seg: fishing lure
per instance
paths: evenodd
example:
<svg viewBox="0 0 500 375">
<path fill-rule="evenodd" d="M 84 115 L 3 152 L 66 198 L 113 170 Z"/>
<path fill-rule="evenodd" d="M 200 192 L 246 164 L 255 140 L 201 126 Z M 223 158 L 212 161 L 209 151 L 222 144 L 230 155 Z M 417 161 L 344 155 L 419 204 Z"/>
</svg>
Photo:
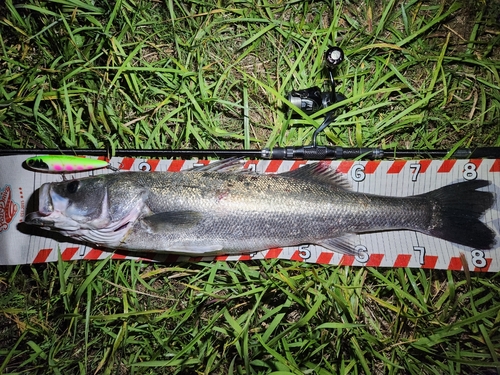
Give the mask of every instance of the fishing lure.
<svg viewBox="0 0 500 375">
<path fill-rule="evenodd" d="M 74 156 L 60 155 L 46 155 L 44 156 L 37 156 L 26 159 L 25 164 L 31 169 L 36 171 L 58 173 L 64 173 L 88 171 L 104 168 L 109 168 L 116 171 L 116 168 L 112 167 L 107 161 L 95 159 Z"/>
</svg>

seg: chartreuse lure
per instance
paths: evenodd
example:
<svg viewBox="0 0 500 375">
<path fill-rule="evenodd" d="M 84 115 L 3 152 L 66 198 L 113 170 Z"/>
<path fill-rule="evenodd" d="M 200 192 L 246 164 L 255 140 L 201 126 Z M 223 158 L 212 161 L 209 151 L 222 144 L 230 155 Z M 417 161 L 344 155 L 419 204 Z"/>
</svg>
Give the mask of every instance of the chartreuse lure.
<svg viewBox="0 0 500 375">
<path fill-rule="evenodd" d="M 30 169 L 43 172 L 64 173 L 89 171 L 104 168 L 109 168 L 114 170 L 107 161 L 82 157 L 62 155 L 46 155 L 44 156 L 39 156 L 31 157 L 26 160 L 26 164 Z"/>
</svg>

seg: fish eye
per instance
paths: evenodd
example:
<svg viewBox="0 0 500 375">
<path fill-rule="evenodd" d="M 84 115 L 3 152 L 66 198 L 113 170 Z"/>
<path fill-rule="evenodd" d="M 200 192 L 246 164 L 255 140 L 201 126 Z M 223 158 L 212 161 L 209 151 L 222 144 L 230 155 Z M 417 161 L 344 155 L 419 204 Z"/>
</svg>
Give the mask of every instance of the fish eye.
<svg viewBox="0 0 500 375">
<path fill-rule="evenodd" d="M 78 180 L 74 180 L 69 183 L 68 184 L 66 188 L 67 192 L 71 194 L 76 193 L 78 189 L 79 185 L 79 181 Z"/>
</svg>

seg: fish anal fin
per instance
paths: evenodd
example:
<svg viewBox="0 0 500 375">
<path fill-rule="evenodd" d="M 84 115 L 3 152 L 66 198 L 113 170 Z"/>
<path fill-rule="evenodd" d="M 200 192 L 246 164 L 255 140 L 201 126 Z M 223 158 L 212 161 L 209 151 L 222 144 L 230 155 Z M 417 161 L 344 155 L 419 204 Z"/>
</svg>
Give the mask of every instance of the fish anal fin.
<svg viewBox="0 0 500 375">
<path fill-rule="evenodd" d="M 199 212 L 195 211 L 188 210 L 184 211 L 174 211 L 157 213 L 140 219 L 150 232 L 157 233 L 179 229 L 193 227 L 199 223 L 203 219 L 203 215 Z"/>
<path fill-rule="evenodd" d="M 354 256 L 359 255 L 359 251 L 357 250 L 353 240 L 354 236 L 349 234 L 339 237 L 335 237 L 315 242 L 321 246 L 325 248 L 334 252 L 350 255 Z"/>
</svg>

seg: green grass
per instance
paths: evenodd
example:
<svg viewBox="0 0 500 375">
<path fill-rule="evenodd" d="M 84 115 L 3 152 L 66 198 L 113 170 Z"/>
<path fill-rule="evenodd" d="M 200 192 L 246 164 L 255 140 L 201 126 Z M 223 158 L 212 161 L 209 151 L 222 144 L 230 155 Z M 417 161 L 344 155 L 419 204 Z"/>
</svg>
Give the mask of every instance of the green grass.
<svg viewBox="0 0 500 375">
<path fill-rule="evenodd" d="M 308 117 L 285 109 L 288 91 L 324 84 L 321 55 L 332 44 L 344 48 L 346 59 L 337 72 L 338 88 L 348 99 L 338 107 L 339 118 L 317 139 L 320 144 L 436 149 L 446 147 L 500 146 L 500 4 L 496 1 L 464 3 L 407 1 L 326 2 L 286 1 L 123 1 L 114 2 L 74 0 L 7 2 L 0 6 L 0 148 L 256 148 L 307 144 L 326 110 Z M 500 372 L 500 275 L 423 270 L 334 267 L 272 260 L 241 263 L 151 264 L 109 260 L 0 268 L 0 373 L 13 374 L 131 373 L 222 374 L 489 374 Z"/>
</svg>

